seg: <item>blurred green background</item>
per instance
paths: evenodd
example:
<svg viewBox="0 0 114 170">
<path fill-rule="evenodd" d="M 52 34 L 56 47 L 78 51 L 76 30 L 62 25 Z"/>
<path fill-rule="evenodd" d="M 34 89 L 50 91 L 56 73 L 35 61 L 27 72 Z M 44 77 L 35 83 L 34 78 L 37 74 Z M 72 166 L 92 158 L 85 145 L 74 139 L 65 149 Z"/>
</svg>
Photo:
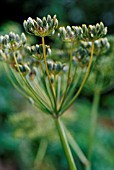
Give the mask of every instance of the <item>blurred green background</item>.
<svg viewBox="0 0 114 170">
<path fill-rule="evenodd" d="M 19 94 L 14 88 L 8 79 L 3 66 L 2 62 L 0 62 L 0 170 L 31 170 L 31 168 L 39 159 L 38 163 L 39 170 L 68 170 L 68 166 L 53 122 L 50 118 L 37 112 L 24 97 Z M 36 16 L 41 17 L 45 16 L 48 14 L 52 15 L 56 14 L 59 21 L 59 26 L 88 24 L 95 24 L 101 21 L 108 27 L 108 33 L 111 37 L 112 46 L 110 54 L 114 58 L 114 8 L 114 0 L 108 0 L 108 2 L 103 0 L 63 0 L 59 1 L 55 0 L 49 0 L 45 1 L 39 0 L 1 0 L 0 19 L 0 35 L 13 31 L 16 33 L 20 33 L 24 31 L 23 26 L 23 21 L 29 17 L 35 18 Z M 98 110 L 98 117 L 92 153 L 92 170 L 114 170 L 114 83 L 114 76 L 114 60 L 113 58 L 112 75 L 108 75 L 106 79 L 111 80 L 111 84 L 100 96 L 100 100 Z M 89 130 L 91 114 L 91 110 L 93 101 L 93 90 L 90 91 L 87 85 L 86 85 L 72 107 L 69 110 L 62 118 L 64 123 L 77 141 L 77 142 L 86 156 L 89 143 Z M 73 150 L 72 151 L 79 170 L 86 169 Z M 28 37 L 32 44 L 40 40 L 36 39 L 32 36 Z"/>
</svg>

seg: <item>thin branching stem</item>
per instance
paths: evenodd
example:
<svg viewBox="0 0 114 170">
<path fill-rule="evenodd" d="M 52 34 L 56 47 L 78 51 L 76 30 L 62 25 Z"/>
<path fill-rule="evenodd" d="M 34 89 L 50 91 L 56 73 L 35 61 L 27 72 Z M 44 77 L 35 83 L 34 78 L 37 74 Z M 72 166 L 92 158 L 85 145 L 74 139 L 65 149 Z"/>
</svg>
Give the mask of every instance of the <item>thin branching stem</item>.
<svg viewBox="0 0 114 170">
<path fill-rule="evenodd" d="M 40 65 L 42 73 L 45 86 L 47 95 L 48 95 L 52 108 L 54 109 L 53 100 L 47 86 L 48 86 L 46 82 L 46 79 L 44 75 L 45 74 L 42 66 L 42 63 L 40 61 Z"/>
<path fill-rule="evenodd" d="M 86 166 L 90 163 L 89 162 L 84 154 L 76 141 L 76 139 L 74 139 L 73 135 L 72 135 L 70 131 L 69 133 L 69 131 L 65 126 L 64 124 L 64 130 L 65 128 L 66 135 L 68 139 L 68 141 L 70 145 L 73 149 L 79 158 L 82 163 Z"/>
<path fill-rule="evenodd" d="M 66 107 L 63 109 L 61 114 L 65 112 L 65 110 L 67 110 L 72 104 L 78 96 L 80 93 L 84 85 L 85 84 L 89 74 L 92 63 L 93 56 L 94 48 L 94 40 L 92 43 L 91 53 L 89 62 L 85 75 L 81 84 L 78 90 L 75 95 Z"/>
<path fill-rule="evenodd" d="M 98 109 L 100 98 L 100 91 L 95 88 L 93 99 L 93 101 L 91 113 L 91 117 L 90 126 L 89 131 L 90 129 L 89 135 L 88 154 L 87 156 L 89 161 L 90 161 L 90 165 L 89 163 L 88 166 L 87 165 L 86 170 L 91 170 L 91 160 L 93 145 L 94 141 L 94 137 L 96 128 L 97 120 L 98 113 Z"/>
<path fill-rule="evenodd" d="M 46 72 L 50 86 L 51 91 L 53 96 L 55 107 L 55 112 L 57 112 L 56 98 L 55 90 L 53 85 L 52 85 L 49 72 L 46 59 L 46 53 L 45 44 L 44 37 L 42 37 L 43 53 L 44 57 L 44 61 Z"/>
<path fill-rule="evenodd" d="M 35 161 L 34 159 L 34 164 L 31 170 L 38 170 L 43 162 L 43 160 L 45 156 L 48 144 L 47 140 L 46 139 L 42 139 L 38 148 L 38 150 L 36 154 Z"/>
<path fill-rule="evenodd" d="M 25 79 L 19 68 L 19 66 L 16 58 L 14 54 L 14 60 L 16 64 L 17 68 L 22 79 L 26 86 L 30 91 L 32 96 L 34 96 L 40 104 L 46 108 L 47 111 L 48 109 L 49 113 L 51 113 L 50 108 L 49 109 L 47 105 L 46 107 L 47 103 L 44 103 L 46 102 L 41 100 L 41 99 L 36 93 L 27 80 L 28 79 Z"/>
<path fill-rule="evenodd" d="M 31 95 L 30 91 L 25 87 L 24 88 L 24 84 L 22 85 L 20 81 L 19 81 L 17 77 L 12 70 L 10 67 L 8 68 L 8 66 L 4 65 L 5 70 L 8 77 L 10 81 L 17 91 L 21 94 L 22 94 L 22 97 L 23 95 L 26 99 L 30 100 L 30 98 L 34 98 L 33 99 L 32 105 L 35 106 L 35 107 L 40 109 L 41 111 L 46 113 L 47 114 L 52 114 L 48 111 L 50 110 L 48 110 L 38 102 L 39 101 L 35 99 L 34 96 L 30 97 Z M 13 75 L 18 84 L 18 85 L 15 83 L 14 78 L 13 80 L 9 74 L 9 70 L 7 70 L 10 69 L 11 71 L 11 72 Z"/>
<path fill-rule="evenodd" d="M 30 97 L 24 93 L 19 87 L 20 86 L 16 84 L 9 74 L 9 71 L 5 63 L 4 66 L 4 67 L 8 78 L 17 91 L 26 98 L 28 99 Z"/>
<path fill-rule="evenodd" d="M 70 78 L 71 71 L 72 61 L 72 47 L 70 50 L 70 61 L 68 73 L 67 78 L 67 83 L 65 91 L 61 100 L 60 106 L 58 112 L 60 111 L 64 103 L 68 90 L 70 85 L 71 85 Z"/>
<path fill-rule="evenodd" d="M 77 69 L 75 68 L 74 76 L 73 76 L 71 84 L 72 84 L 71 88 L 67 89 L 69 90 L 65 101 L 63 107 L 64 110 L 64 107 L 68 104 L 71 99 L 71 98 L 73 95 L 77 85 L 81 76 L 82 70 L 80 69 L 77 75 L 76 72 Z M 77 76 L 77 77 L 76 78 L 76 76 Z"/>
<path fill-rule="evenodd" d="M 57 81 L 58 79 L 57 84 L 57 105 L 59 103 L 60 99 L 61 87 L 61 76 L 57 76 Z"/>
</svg>

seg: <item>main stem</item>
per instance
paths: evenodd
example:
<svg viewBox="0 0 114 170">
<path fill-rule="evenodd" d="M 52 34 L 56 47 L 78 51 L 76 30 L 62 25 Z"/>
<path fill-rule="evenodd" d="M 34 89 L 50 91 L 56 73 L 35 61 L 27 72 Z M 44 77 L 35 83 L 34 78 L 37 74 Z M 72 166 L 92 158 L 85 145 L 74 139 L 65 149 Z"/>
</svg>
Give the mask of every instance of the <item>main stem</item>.
<svg viewBox="0 0 114 170">
<path fill-rule="evenodd" d="M 98 91 L 94 91 L 94 95 L 92 108 L 91 115 L 91 121 L 90 128 L 89 141 L 88 156 L 88 160 L 90 161 L 90 165 L 89 163 L 87 167 L 86 170 L 90 170 L 91 168 L 91 159 L 93 144 L 94 140 L 94 136 L 96 127 L 98 112 L 98 108 L 100 99 L 100 93 Z"/>
<path fill-rule="evenodd" d="M 70 170 L 77 170 L 73 157 L 68 143 L 64 129 L 61 122 L 60 118 L 61 117 L 55 119 L 56 128 L 57 126 L 58 133 L 60 137 L 60 138 L 64 151 L 66 155 L 67 160 L 69 165 Z"/>
</svg>

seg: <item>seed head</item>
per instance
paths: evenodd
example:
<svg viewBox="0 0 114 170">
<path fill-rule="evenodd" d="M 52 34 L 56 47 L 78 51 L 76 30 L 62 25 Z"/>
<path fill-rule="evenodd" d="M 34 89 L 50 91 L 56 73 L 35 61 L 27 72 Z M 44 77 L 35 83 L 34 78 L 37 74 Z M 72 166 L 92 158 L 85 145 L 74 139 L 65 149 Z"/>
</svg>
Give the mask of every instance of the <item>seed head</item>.
<svg viewBox="0 0 114 170">
<path fill-rule="evenodd" d="M 78 26 L 71 26 L 73 27 L 68 26 L 65 28 L 66 27 L 61 27 L 59 28 L 59 32 L 58 36 L 64 41 L 68 42 L 72 42 L 77 40 L 90 41 L 94 41 L 101 38 L 105 37 L 107 33 L 107 26 L 106 28 L 102 22 L 101 21 L 99 25 L 98 23 L 95 25 L 89 25 L 88 27 L 84 24 L 83 23 L 82 27 Z"/>
<path fill-rule="evenodd" d="M 31 46 L 27 46 L 26 50 L 29 52 L 32 57 L 40 61 L 43 60 L 43 45 L 41 44 L 39 45 L 37 44 L 32 46 L 30 47 Z M 51 50 L 49 46 L 47 45 L 45 45 L 46 53 L 46 55 L 51 55 Z"/>
<path fill-rule="evenodd" d="M 21 47 L 24 45 L 25 45 L 26 41 L 26 37 L 24 33 L 20 34 L 22 35 L 20 37 L 19 35 L 12 32 L 10 32 L 8 36 L 7 34 L 3 36 L 0 36 L 0 43 L 1 49 L 8 52 L 12 51 L 16 51 Z"/>
<path fill-rule="evenodd" d="M 36 20 L 31 18 L 30 16 L 27 20 L 24 21 L 23 25 L 26 31 L 27 32 L 34 35 L 42 37 L 49 36 L 53 34 L 58 26 L 58 21 L 55 14 L 52 19 L 50 15 L 48 15 L 47 18 L 45 17 L 42 18 L 42 21 L 40 18 L 36 17 Z"/>
<path fill-rule="evenodd" d="M 75 40 L 74 33 L 71 28 L 70 26 L 65 27 L 67 28 L 63 27 L 60 27 L 59 30 L 58 37 L 60 37 L 63 41 L 68 42 L 73 42 Z"/>
</svg>

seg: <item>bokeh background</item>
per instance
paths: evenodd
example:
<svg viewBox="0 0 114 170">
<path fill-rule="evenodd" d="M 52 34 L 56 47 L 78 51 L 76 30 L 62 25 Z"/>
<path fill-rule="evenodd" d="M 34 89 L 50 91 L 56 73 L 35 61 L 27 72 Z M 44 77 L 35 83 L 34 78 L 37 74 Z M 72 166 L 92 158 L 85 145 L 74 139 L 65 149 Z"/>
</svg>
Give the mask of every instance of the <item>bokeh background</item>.
<svg viewBox="0 0 114 170">
<path fill-rule="evenodd" d="M 32 107 L 28 101 L 27 101 L 17 92 L 9 81 L 6 74 L 2 63 L 0 61 L 0 170 L 30 170 L 37 159 L 40 165 L 38 163 L 39 170 L 68 170 L 67 163 L 52 120 L 48 117 L 39 113 L 34 109 Z M 114 32 L 114 0 L 110 0 L 106 1 L 102 0 L 57 0 L 49 0 L 45 1 L 39 0 L 0 0 L 0 35 L 13 31 L 16 33 L 24 32 L 23 25 L 23 21 L 29 17 L 29 16 L 33 18 L 46 16 L 48 14 L 52 15 L 56 14 L 59 21 L 59 26 L 88 24 L 95 24 L 101 21 L 108 27 L 108 35 L 113 36 Z M 99 112 L 92 154 L 92 170 L 114 170 L 114 85 L 113 85 L 101 95 L 98 111 Z M 87 89 L 83 89 L 80 95 L 68 113 L 63 116 L 63 120 L 65 124 L 71 132 L 84 153 L 87 156 L 89 125 L 91 114 L 91 110 L 93 99 L 93 94 L 89 93 Z M 80 161 L 73 149 L 72 151 L 76 162 L 77 162 L 78 170 L 84 169 L 84 165 Z M 33 37 L 28 37 L 33 44 L 40 40 Z M 113 74 L 114 72 L 114 66 L 113 68 Z"/>
</svg>

